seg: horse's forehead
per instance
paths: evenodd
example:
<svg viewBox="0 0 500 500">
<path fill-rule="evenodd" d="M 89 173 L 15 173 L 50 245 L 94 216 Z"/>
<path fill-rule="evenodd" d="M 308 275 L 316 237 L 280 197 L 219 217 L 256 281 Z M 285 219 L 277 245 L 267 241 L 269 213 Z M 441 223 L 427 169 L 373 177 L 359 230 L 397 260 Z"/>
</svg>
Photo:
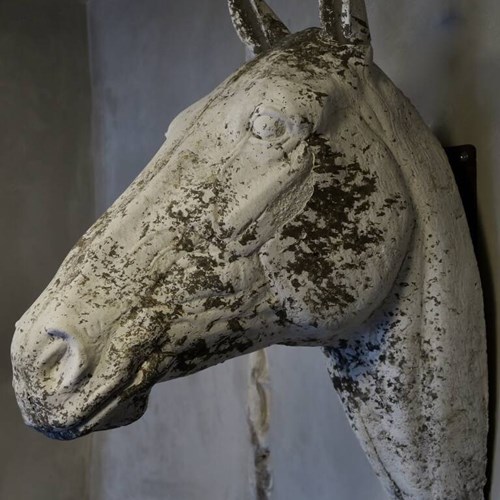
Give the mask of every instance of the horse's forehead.
<svg viewBox="0 0 500 500">
<path fill-rule="evenodd" d="M 242 83 L 247 87 L 263 86 L 267 83 L 269 87 L 296 92 L 302 90 L 322 88 L 332 83 L 335 78 L 335 58 L 325 55 L 320 57 L 301 59 L 301 52 L 290 50 L 278 50 L 264 58 L 256 66 L 248 65 L 242 69 L 244 75 Z M 307 57 L 303 53 L 302 57 Z"/>
<path fill-rule="evenodd" d="M 236 108 L 241 109 L 258 106 L 271 107 L 287 115 L 299 115 L 306 116 L 318 114 L 322 107 L 322 98 L 330 94 L 326 82 L 313 81 L 309 82 L 296 78 L 292 75 L 276 71 L 271 74 L 252 75 L 246 84 L 235 91 L 233 102 Z M 241 102 L 242 93 L 245 98 L 245 104 Z"/>
<path fill-rule="evenodd" d="M 344 92 L 342 83 L 333 70 L 329 71 L 324 70 L 330 62 L 327 57 L 325 64 L 318 68 L 318 60 L 304 61 L 298 64 L 299 55 L 293 53 L 289 55 L 284 51 L 278 51 L 267 56 L 258 61 L 247 64 L 234 76 L 225 82 L 208 97 L 210 104 L 207 108 L 217 110 L 222 107 L 228 111 L 237 114 L 245 114 L 260 105 L 272 107 L 286 114 L 299 115 L 313 119 L 320 113 L 326 98 L 337 92 Z"/>
</svg>

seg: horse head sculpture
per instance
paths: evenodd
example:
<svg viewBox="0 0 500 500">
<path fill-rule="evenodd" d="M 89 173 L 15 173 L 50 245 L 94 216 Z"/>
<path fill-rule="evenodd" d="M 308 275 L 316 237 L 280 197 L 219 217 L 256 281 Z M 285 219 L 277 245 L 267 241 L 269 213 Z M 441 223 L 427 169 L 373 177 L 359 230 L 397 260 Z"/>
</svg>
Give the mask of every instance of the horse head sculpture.
<svg viewBox="0 0 500 500">
<path fill-rule="evenodd" d="M 143 415 L 152 384 L 185 376 L 229 359 L 276 344 L 322 347 L 328 358 L 331 376 L 353 426 L 374 468 L 394 499 L 483 499 L 487 424 L 486 353 L 480 281 L 463 209 L 444 151 L 410 103 L 373 62 L 364 3 L 335 0 L 320 1 L 322 27 L 291 34 L 263 0 L 228 0 L 238 35 L 257 56 L 203 99 L 179 115 L 169 128 L 166 142 L 141 175 L 80 240 L 45 291 L 18 323 L 12 346 L 15 391 L 26 423 L 52 438 L 67 439 L 131 423 Z"/>
</svg>

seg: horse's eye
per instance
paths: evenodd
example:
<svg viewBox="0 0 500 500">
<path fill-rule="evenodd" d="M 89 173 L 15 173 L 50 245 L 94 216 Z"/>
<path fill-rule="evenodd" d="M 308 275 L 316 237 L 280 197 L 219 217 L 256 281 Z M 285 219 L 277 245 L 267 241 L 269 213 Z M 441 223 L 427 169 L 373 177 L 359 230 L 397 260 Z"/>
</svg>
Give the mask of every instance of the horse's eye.
<svg viewBox="0 0 500 500">
<path fill-rule="evenodd" d="M 269 114 L 264 114 L 260 115 L 257 115 L 253 120 L 251 124 L 251 130 L 254 136 L 263 140 L 272 141 L 283 137 L 287 131 L 287 125 L 284 119 L 278 116 Z"/>
</svg>

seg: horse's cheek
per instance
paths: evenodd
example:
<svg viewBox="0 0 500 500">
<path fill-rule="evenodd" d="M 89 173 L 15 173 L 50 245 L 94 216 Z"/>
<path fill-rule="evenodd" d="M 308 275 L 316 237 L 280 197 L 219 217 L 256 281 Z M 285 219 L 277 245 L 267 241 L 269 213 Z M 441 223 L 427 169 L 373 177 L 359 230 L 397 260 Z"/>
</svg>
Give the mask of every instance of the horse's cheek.
<svg viewBox="0 0 500 500">
<path fill-rule="evenodd" d="M 321 335 L 335 335 L 362 324 L 389 292 L 406 255 L 414 223 L 413 211 L 410 203 L 403 197 L 382 218 L 376 210 L 363 212 L 363 222 L 356 221 L 356 227 L 344 227 L 343 232 L 325 228 L 325 220 L 321 213 L 308 208 L 297 218 L 282 229 L 261 251 L 261 261 L 270 284 L 280 303 L 285 307 L 289 320 L 304 327 L 312 326 L 322 331 Z"/>
</svg>

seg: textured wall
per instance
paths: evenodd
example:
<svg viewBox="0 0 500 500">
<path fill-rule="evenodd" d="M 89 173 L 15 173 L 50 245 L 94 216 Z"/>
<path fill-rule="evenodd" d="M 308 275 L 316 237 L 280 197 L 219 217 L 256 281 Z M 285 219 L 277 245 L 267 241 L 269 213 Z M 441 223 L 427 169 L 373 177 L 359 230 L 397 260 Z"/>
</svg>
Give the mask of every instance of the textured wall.
<svg viewBox="0 0 500 500">
<path fill-rule="evenodd" d="M 64 256 L 90 222 L 92 215 L 92 190 L 89 148 L 90 124 L 90 92 L 85 5 L 65 0 L 1 0 L 0 5 L 0 282 L 0 419 L 2 426 L 0 437 L 0 499 L 28 500 L 81 500 L 85 498 L 86 474 L 89 440 L 67 444 L 52 442 L 24 427 L 12 392 L 9 348 L 15 322 L 47 284 Z"/>
<path fill-rule="evenodd" d="M 209 92 L 240 65 L 243 59 L 243 50 L 233 32 L 225 1 L 213 1 L 187 0 L 179 2 L 160 0 L 90 0 L 88 4 L 94 105 L 94 124 L 97 212 L 102 212 L 131 182 L 161 144 L 169 124 L 178 113 Z"/>
</svg>

